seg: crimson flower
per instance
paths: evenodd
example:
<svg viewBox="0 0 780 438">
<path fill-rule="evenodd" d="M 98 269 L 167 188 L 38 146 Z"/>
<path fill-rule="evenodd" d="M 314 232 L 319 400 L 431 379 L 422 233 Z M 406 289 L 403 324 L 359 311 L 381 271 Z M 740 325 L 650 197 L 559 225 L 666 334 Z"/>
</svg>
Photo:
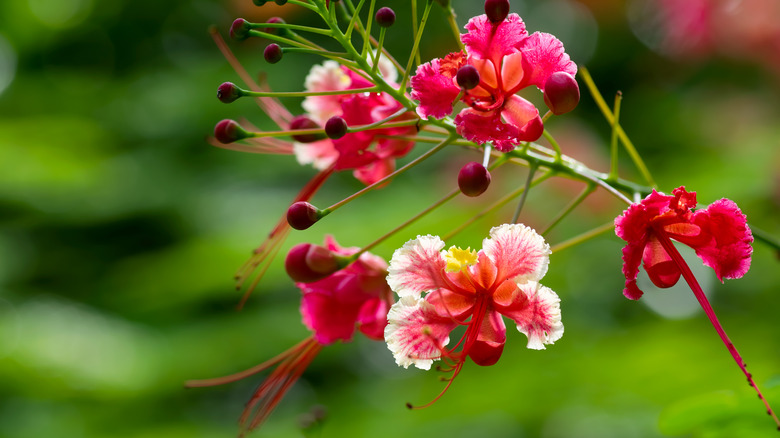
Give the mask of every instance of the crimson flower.
<svg viewBox="0 0 780 438">
<path fill-rule="evenodd" d="M 695 192 L 687 192 L 683 186 L 673 190 L 671 197 L 654 191 L 639 203 L 631 205 L 615 222 L 616 235 L 629 243 L 623 249 L 623 272 L 626 278 L 624 294 L 629 299 L 638 300 L 643 294 L 636 282 L 639 267 L 642 262 L 652 282 L 658 287 L 667 288 L 676 284 L 682 273 L 681 268 L 664 247 L 662 242 L 670 238 L 693 248 L 706 265 L 714 269 L 718 280 L 740 278 L 749 270 L 751 259 L 753 237 L 744 215 L 733 201 L 726 199 L 716 201 L 705 208 L 692 212 L 697 205 Z"/>
<path fill-rule="evenodd" d="M 455 247 L 443 252 L 444 242 L 437 236 L 421 236 L 408 242 L 394 253 L 389 269 L 388 282 L 400 298 L 389 311 L 385 339 L 398 364 L 407 367 L 412 364 L 421 369 L 430 369 L 433 361 L 442 358 L 451 366 L 447 370 L 453 371 L 451 383 L 469 356 L 476 364 L 485 366 L 495 364 L 502 354 L 506 337 L 506 328 L 502 315 L 512 319 L 520 332 L 528 336 L 528 348 L 541 349 L 559 339 L 563 333 L 558 296 L 550 289 L 538 283 L 547 271 L 549 246 L 540 235 L 530 228 L 520 224 L 505 224 L 490 230 L 490 237 L 483 241 L 483 249 L 478 252 Z M 452 350 L 447 347 L 450 332 L 459 326 L 466 326 L 464 335 Z"/>
<path fill-rule="evenodd" d="M 477 68 L 480 78 L 479 84 L 474 88 L 464 91 L 460 100 L 468 106 L 454 118 L 458 133 L 467 139 L 480 144 L 492 141 L 498 150 L 505 152 L 512 151 L 519 142 L 537 140 L 543 133 L 543 124 L 538 110 L 532 103 L 515 94 L 532 84 L 544 92 L 547 79 L 554 73 L 559 72 L 575 75 L 578 68 L 565 52 L 562 43 L 551 34 L 537 32 L 529 35 L 521 18 L 516 14 L 509 14 L 505 20 L 494 24 L 484 15 L 471 18 L 465 28 L 469 31 L 461 37 L 466 52 L 451 53 L 444 58 L 420 65 L 411 80 L 412 97 L 420 102 L 416 113 L 424 119 L 430 116 L 441 119 L 453 113 L 453 104 L 462 91 L 456 80 L 457 71 L 466 64 Z"/>
<path fill-rule="evenodd" d="M 341 341 L 350 341 L 357 329 L 371 340 L 381 340 L 387 323 L 387 313 L 392 301 L 392 292 L 386 282 L 387 264 L 382 258 L 364 252 L 355 262 L 321 280 L 310 283 L 296 283 L 303 295 L 300 309 L 304 324 L 312 331 L 312 335 L 293 347 L 273 358 L 250 369 L 232 375 L 214 379 L 190 381 L 185 384 L 190 387 L 213 386 L 236 381 L 274 367 L 269 376 L 262 382 L 246 405 L 239 421 L 243 433 L 260 426 L 321 350 L 325 346 Z M 360 248 L 344 248 L 339 246 L 333 238 L 328 236 L 325 243 L 328 250 L 339 256 L 349 256 L 355 254 Z"/>
</svg>

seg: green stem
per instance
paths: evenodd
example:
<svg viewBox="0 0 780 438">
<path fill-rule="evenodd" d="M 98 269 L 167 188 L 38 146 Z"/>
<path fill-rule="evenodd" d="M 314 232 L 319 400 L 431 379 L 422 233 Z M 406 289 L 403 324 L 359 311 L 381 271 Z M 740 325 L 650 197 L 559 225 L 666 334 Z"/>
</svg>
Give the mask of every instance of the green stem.
<svg viewBox="0 0 780 438">
<path fill-rule="evenodd" d="M 451 5 L 447 9 L 447 20 L 449 25 L 458 46 L 461 51 L 465 50 L 465 47 L 460 38 L 460 30 L 456 20 L 456 15 Z M 416 63 L 420 64 L 419 59 Z"/>
<path fill-rule="evenodd" d="M 641 158 L 633 144 L 620 125 L 616 125 L 616 132 L 630 156 L 644 178 L 651 187 L 657 187 L 657 186 L 649 171 Z M 580 67 L 579 72 L 586 84 L 597 105 L 610 125 L 615 123 L 615 118 L 601 95 L 588 71 L 585 67 Z"/>
<path fill-rule="evenodd" d="M 622 92 L 618 91 L 615 96 L 614 107 L 614 119 L 612 123 L 612 131 L 610 149 L 611 149 L 610 170 L 608 180 L 612 181 L 617 179 L 618 175 L 618 133 L 617 129 L 619 125 L 620 108 L 622 99 Z"/>
<path fill-rule="evenodd" d="M 606 232 L 614 229 L 614 222 L 610 221 L 610 222 L 574 237 L 551 247 L 551 252 L 555 253 L 560 251 L 577 245 L 600 235 Z"/>
<path fill-rule="evenodd" d="M 555 162 L 560 164 L 562 160 L 562 153 L 559 145 L 551 134 L 545 128 L 542 135 L 548 140 L 555 151 Z"/>
<path fill-rule="evenodd" d="M 295 30 L 308 32 L 317 34 L 321 35 L 330 36 L 333 32 L 329 29 L 325 29 L 308 26 L 301 25 L 297 25 L 286 23 L 251 23 L 251 29 L 276 28 L 281 28 L 291 30 Z"/>
<path fill-rule="evenodd" d="M 379 59 L 382 53 L 383 46 L 387 28 L 383 27 L 380 30 L 380 35 L 377 49 L 376 49 L 373 64 L 372 74 L 376 75 L 378 70 L 379 63 Z"/>
<path fill-rule="evenodd" d="M 403 78 L 401 82 L 400 89 L 403 93 L 410 76 L 409 74 L 414 63 L 419 57 L 419 46 L 432 6 L 433 2 L 432 0 L 428 0 L 420 24 L 418 31 L 416 34 L 414 43 L 411 54 L 408 61 Z"/>
<path fill-rule="evenodd" d="M 569 214 L 581 203 L 595 190 L 596 186 L 594 183 L 589 183 L 583 190 L 578 197 L 571 202 L 551 223 L 541 234 L 543 236 L 545 235 L 555 227 L 562 220 Z"/>
<path fill-rule="evenodd" d="M 529 163 L 529 169 L 523 192 L 519 203 L 512 218 L 511 223 L 517 223 L 520 214 L 527 198 L 528 193 L 532 183 L 534 174 L 538 167 L 538 165 L 534 160 Z"/>
<path fill-rule="evenodd" d="M 777 251 L 780 257 L 780 240 L 763 230 L 751 225 L 750 227 L 753 235 L 755 239 L 760 241 Z"/>
</svg>

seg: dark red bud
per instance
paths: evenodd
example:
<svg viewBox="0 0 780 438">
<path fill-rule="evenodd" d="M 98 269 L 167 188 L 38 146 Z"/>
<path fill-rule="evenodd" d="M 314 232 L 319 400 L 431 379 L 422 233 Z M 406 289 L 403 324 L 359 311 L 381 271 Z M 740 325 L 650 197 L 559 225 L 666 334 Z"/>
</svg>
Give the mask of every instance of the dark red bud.
<svg viewBox="0 0 780 438">
<path fill-rule="evenodd" d="M 376 12 L 375 17 L 377 23 L 380 27 L 384 27 L 386 28 L 391 26 L 395 23 L 396 16 L 395 12 L 389 7 L 382 7 Z"/>
<path fill-rule="evenodd" d="M 277 43 L 272 43 L 267 46 L 264 50 L 263 56 L 265 60 L 269 63 L 274 64 L 278 62 L 282 59 L 283 51 L 281 47 Z"/>
<path fill-rule="evenodd" d="M 249 133 L 242 128 L 235 120 L 226 119 L 219 122 L 215 127 L 214 136 L 221 143 L 226 144 L 250 137 Z"/>
<path fill-rule="evenodd" d="M 476 197 L 486 191 L 491 181 L 491 176 L 487 169 L 481 164 L 477 162 L 471 162 L 462 167 L 458 175 L 458 184 L 462 193 L 470 197 Z"/>
<path fill-rule="evenodd" d="M 237 18 L 232 24 L 230 29 L 229 34 L 231 38 L 239 41 L 243 41 L 249 37 L 249 31 L 251 30 L 251 26 L 249 22 L 242 18 Z"/>
<path fill-rule="evenodd" d="M 300 115 L 293 118 L 289 126 L 289 130 L 301 130 L 322 129 L 319 125 L 308 117 L 304 115 Z M 326 138 L 324 134 L 301 134 L 299 135 L 290 135 L 294 140 L 303 143 L 309 143 Z"/>
<path fill-rule="evenodd" d="M 348 130 L 348 126 L 345 120 L 341 117 L 337 116 L 333 116 L 326 122 L 325 127 L 325 134 L 330 138 L 335 140 L 341 138 L 346 134 Z"/>
<path fill-rule="evenodd" d="M 266 21 L 266 23 L 277 24 L 282 24 L 286 22 L 282 19 L 283 18 L 278 17 L 273 17 Z M 263 28 L 263 31 L 267 33 L 277 33 L 281 30 L 285 30 L 282 28 L 273 27 L 269 27 L 267 28 Z"/>
<path fill-rule="evenodd" d="M 308 202 L 299 201 L 292 204 L 287 211 L 287 221 L 291 227 L 297 230 L 304 230 L 310 227 L 320 219 L 320 210 Z"/>
<path fill-rule="evenodd" d="M 308 283 L 320 280 L 339 270 L 340 266 L 334 254 L 324 247 L 307 243 L 303 243 L 295 246 L 289 251 L 285 260 L 285 270 L 292 279 L 297 282 Z"/>
<path fill-rule="evenodd" d="M 218 87 L 217 97 L 221 102 L 225 103 L 229 103 L 233 102 L 243 95 L 241 89 L 234 84 L 230 82 L 225 82 Z"/>
<path fill-rule="evenodd" d="M 470 65 L 465 65 L 459 69 L 456 74 L 456 80 L 459 86 L 467 90 L 473 89 L 478 85 L 480 80 L 480 76 L 477 70 L 474 66 Z"/>
<path fill-rule="evenodd" d="M 580 99 L 580 93 L 577 81 L 572 75 L 564 72 L 555 72 L 546 81 L 544 85 L 544 100 L 549 109 L 556 115 L 564 114 L 572 110 L 577 106 Z"/>
<path fill-rule="evenodd" d="M 257 6 L 262 6 L 266 4 L 269 0 L 253 0 L 253 3 Z M 281 6 L 286 4 L 288 0 L 273 0 L 276 4 Z"/>
<path fill-rule="evenodd" d="M 286 4 L 289 1 L 287 0 L 274 0 L 276 4 L 281 6 Z"/>
<path fill-rule="evenodd" d="M 508 16 L 510 7 L 509 0 L 486 0 L 484 6 L 485 12 L 489 20 L 493 23 L 500 23 Z"/>
</svg>

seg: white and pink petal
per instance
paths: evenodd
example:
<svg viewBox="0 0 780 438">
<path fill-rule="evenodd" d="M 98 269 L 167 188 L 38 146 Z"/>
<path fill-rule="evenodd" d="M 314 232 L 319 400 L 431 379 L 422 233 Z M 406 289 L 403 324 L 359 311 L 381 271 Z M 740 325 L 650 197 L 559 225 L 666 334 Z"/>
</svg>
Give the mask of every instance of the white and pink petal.
<svg viewBox="0 0 780 438">
<path fill-rule="evenodd" d="M 549 288 L 535 282 L 530 282 L 518 285 L 518 290 L 514 299 L 516 305 L 502 313 L 515 321 L 517 325 L 517 329 L 528 337 L 527 348 L 536 350 L 545 349 L 546 344 L 552 344 L 563 336 L 564 329 L 561 319 L 560 300 L 556 293 Z"/>
<path fill-rule="evenodd" d="M 434 360 L 438 360 L 449 340 L 449 333 L 459 324 L 452 319 L 440 316 L 432 305 L 422 298 L 407 296 L 402 298 L 391 307 L 387 317 L 389 322 L 385 329 L 385 340 L 398 365 L 408 369 L 408 365 L 413 365 L 420 369 L 429 370 Z"/>
<path fill-rule="evenodd" d="M 534 230 L 522 224 L 503 224 L 490 230 L 490 237 L 483 240 L 483 250 L 498 269 L 498 282 L 510 279 L 520 283 L 528 281 L 538 281 L 546 274 L 549 261 L 550 248 L 543 237 Z"/>
<path fill-rule="evenodd" d="M 412 296 L 419 297 L 424 292 L 447 287 L 442 275 L 447 264 L 441 252 L 445 244 L 438 236 L 426 235 L 407 242 L 393 254 L 388 270 L 387 281 L 393 291 L 400 297 Z"/>
</svg>

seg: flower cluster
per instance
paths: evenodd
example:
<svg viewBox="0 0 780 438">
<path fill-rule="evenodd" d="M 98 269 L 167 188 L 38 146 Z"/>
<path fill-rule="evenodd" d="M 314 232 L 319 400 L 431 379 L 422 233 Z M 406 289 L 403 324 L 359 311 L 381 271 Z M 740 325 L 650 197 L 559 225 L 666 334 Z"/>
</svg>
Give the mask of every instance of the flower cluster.
<svg viewBox="0 0 780 438">
<path fill-rule="evenodd" d="M 259 131 L 247 123 L 224 119 L 215 126 L 213 145 L 245 152 L 294 154 L 299 163 L 319 170 L 294 199 L 268 237 L 238 274 L 240 290 L 248 276 L 256 271 L 241 304 L 263 276 L 292 229 L 308 229 L 357 198 L 384 187 L 425 160 L 457 146 L 480 154 L 483 161 L 470 161 L 457 174 L 457 189 L 363 247 L 343 248 L 329 235 L 323 245 L 301 242 L 288 250 L 284 268 L 302 294 L 300 313 L 312 335 L 293 348 L 252 369 L 224 378 L 188 382 L 191 387 L 228 383 L 273 368 L 248 403 L 241 418 L 242 432 L 260 426 L 325 345 L 351 341 L 357 330 L 371 340 L 384 340 L 397 365 L 427 370 L 440 359 L 448 382 L 435 401 L 445 393 L 468 359 L 481 366 L 494 365 L 502 356 L 507 338 L 505 317 L 527 338 L 527 348 L 540 350 L 562 338 L 561 298 L 540 282 L 547 272 L 551 253 L 599 234 L 601 227 L 551 247 L 543 237 L 598 188 L 625 202 L 629 208 L 613 222 L 616 234 L 627 242 L 623 252 L 626 297 L 636 300 L 642 295 L 635 280 L 642 263 L 656 286 L 669 287 L 683 277 L 703 306 L 710 321 L 776 422 L 780 424 L 722 327 L 686 263 L 671 243 L 672 239 L 692 247 L 720 279 L 742 277 L 750 266 L 753 238 L 745 217 L 733 201 L 723 199 L 696 211 L 696 195 L 680 187 L 667 196 L 656 191 L 652 177 L 619 123 L 619 94 L 613 111 L 609 110 L 587 71 L 573 62 L 556 36 L 538 32 L 529 35 L 520 16 L 509 13 L 509 0 L 485 0 L 485 14 L 469 19 L 461 36 L 449 1 L 428 1 L 413 33 L 414 42 L 405 67 L 389 54 L 383 44 L 395 21 L 395 11 L 386 7 L 374 12 L 375 1 L 289 0 L 321 18 L 326 28 L 287 24 L 277 17 L 261 24 L 237 18 L 229 32 L 237 41 L 256 36 L 272 41 L 263 52 L 268 63 L 283 62 L 286 53 L 309 53 L 325 59 L 310 69 L 301 92 L 274 92 L 265 84 L 255 84 L 216 33 L 215 39 L 249 89 L 227 82 L 218 87 L 218 99 L 229 104 L 243 97 L 256 97 L 261 109 L 278 125 L 279 131 Z M 394 251 L 390 263 L 368 252 L 457 196 L 480 197 L 492 182 L 491 170 L 504 165 L 525 169 L 525 183 L 448 234 L 446 241 L 482 216 L 519 197 L 514 215 L 491 228 L 479 251 L 452 246 L 448 250 L 439 236 L 421 234 Z M 608 174 L 590 168 L 564 152 L 544 124 L 549 118 L 566 114 L 577 106 L 580 96 L 577 74 L 584 80 L 612 128 L 612 162 Z M 560 175 L 583 185 L 583 192 L 541 232 L 518 222 L 529 191 L 545 179 Z M 418 55 L 427 20 L 434 5 L 442 5 L 461 50 L 423 63 Z M 350 170 L 366 187 L 323 209 L 313 206 L 314 196 L 335 171 Z M 626 148 L 645 181 L 627 181 L 618 177 L 618 139 Z M 549 111 L 543 113 L 520 93 L 533 86 L 541 91 Z M 305 34 L 328 39 L 342 47 L 343 52 L 328 51 Z M 303 96 L 302 111 L 289 111 L 281 99 Z M 450 336 L 459 328 L 464 333 L 452 344 Z M 361 8 L 367 6 L 371 20 L 362 20 Z M 415 148 L 422 149 L 415 158 L 407 158 Z M 387 223 L 371 224 L 379 232 Z M 543 135 L 550 146 L 536 143 Z"/>
</svg>

